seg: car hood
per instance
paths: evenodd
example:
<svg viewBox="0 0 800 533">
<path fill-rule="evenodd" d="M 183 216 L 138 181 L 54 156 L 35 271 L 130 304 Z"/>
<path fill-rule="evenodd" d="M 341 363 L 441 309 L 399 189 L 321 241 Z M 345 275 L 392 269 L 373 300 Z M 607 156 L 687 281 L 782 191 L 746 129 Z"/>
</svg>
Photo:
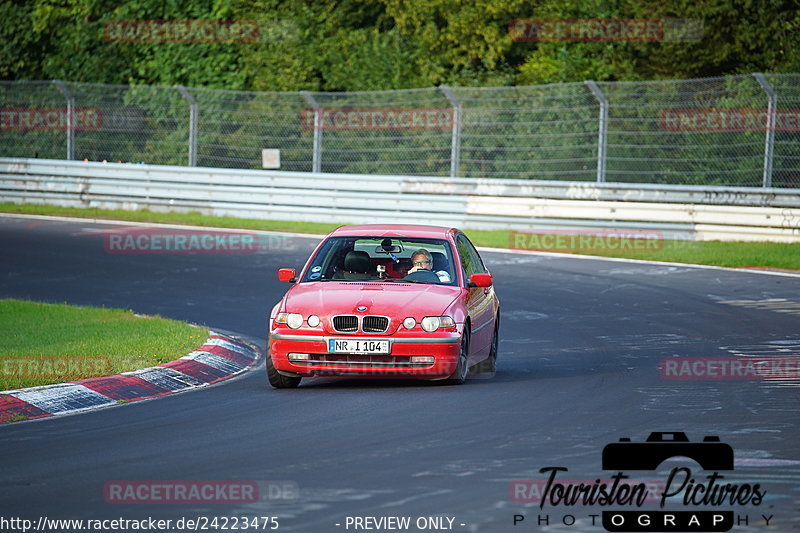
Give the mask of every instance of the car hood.
<svg viewBox="0 0 800 533">
<path fill-rule="evenodd" d="M 460 293 L 459 287 L 430 284 L 405 284 L 389 282 L 368 283 L 327 281 L 329 282 L 307 282 L 296 285 L 290 289 L 286 296 L 284 309 L 288 312 L 307 314 L 316 314 L 322 317 L 343 314 L 370 314 L 387 316 L 391 318 L 400 319 L 411 316 L 419 319 L 423 316 L 434 316 L 443 314 Z M 365 306 L 367 310 L 357 311 L 358 306 Z"/>
</svg>

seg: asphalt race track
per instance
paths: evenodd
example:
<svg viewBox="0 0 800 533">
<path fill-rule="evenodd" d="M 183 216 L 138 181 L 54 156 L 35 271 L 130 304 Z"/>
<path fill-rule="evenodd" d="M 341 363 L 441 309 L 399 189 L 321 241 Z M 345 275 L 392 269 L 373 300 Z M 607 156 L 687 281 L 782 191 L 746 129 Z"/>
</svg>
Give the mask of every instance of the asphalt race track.
<svg viewBox="0 0 800 533">
<path fill-rule="evenodd" d="M 609 479 L 615 472 L 602 471 L 602 448 L 624 436 L 641 443 L 652 432 L 685 432 L 693 443 L 713 434 L 734 448 L 736 468 L 721 481 L 765 490 L 761 503 L 685 506 L 682 493 L 668 500 L 663 510 L 732 509 L 737 521 L 731 531 L 800 531 L 800 379 L 704 379 L 665 379 L 659 369 L 664 358 L 800 356 L 800 278 L 712 269 L 493 252 L 483 252 L 503 308 L 498 374 L 492 379 L 473 378 L 460 388 L 401 381 L 305 380 L 299 389 L 276 391 L 267 386 L 263 362 L 242 377 L 193 392 L 75 415 L 0 426 L 0 504 L 3 516 L 89 519 L 277 516 L 280 531 L 317 533 L 358 530 L 352 517 L 411 517 L 410 531 L 445 529 L 470 532 L 605 531 L 589 516 L 625 507 L 543 505 L 530 493 L 515 492 L 515 480 L 546 480 L 542 467 L 567 467 L 557 478 L 562 481 Z M 121 228 L 107 224 L 1 217 L 0 297 L 128 308 L 240 333 L 263 347 L 267 313 L 288 286 L 277 282 L 278 267 L 301 267 L 316 241 L 308 238 L 274 238 L 257 254 L 107 254 L 102 232 Z M 108 481 L 224 480 L 253 481 L 266 488 L 258 503 L 108 504 L 103 493 Z M 674 466 L 688 465 L 697 484 L 709 483 L 697 463 L 679 459 L 653 471 L 626 471 L 634 479 L 663 482 Z M 419 517 L 450 517 L 454 521 L 428 522 L 415 526 Z"/>
</svg>

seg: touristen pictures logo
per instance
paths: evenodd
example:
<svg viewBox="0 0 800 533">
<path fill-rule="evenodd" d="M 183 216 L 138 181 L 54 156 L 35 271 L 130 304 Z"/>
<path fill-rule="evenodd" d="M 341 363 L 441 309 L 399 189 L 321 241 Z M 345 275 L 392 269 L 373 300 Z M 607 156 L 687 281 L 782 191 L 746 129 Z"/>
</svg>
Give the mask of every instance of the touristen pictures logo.
<svg viewBox="0 0 800 533">
<path fill-rule="evenodd" d="M 512 501 L 538 501 L 541 513 L 532 518 L 522 513 L 515 514 L 512 521 L 514 526 L 533 525 L 543 526 L 560 525 L 571 527 L 579 521 L 598 526 L 609 532 L 726 532 L 738 525 L 749 524 L 751 518 L 748 513 L 763 503 L 767 492 L 758 482 L 737 483 L 729 479 L 729 472 L 734 470 L 734 449 L 716 436 L 706 436 L 700 441 L 691 441 L 684 432 L 652 432 L 644 442 L 636 442 L 629 438 L 622 438 L 605 446 L 602 451 L 602 469 L 616 473 L 589 481 L 570 478 L 568 468 L 560 466 L 545 466 L 538 470 L 544 476 L 537 488 L 535 500 L 518 498 L 524 495 L 524 489 L 515 484 L 516 496 Z M 689 459 L 698 465 L 702 472 L 687 466 L 673 466 L 664 479 L 635 480 L 627 472 L 653 472 L 664 467 L 664 462 L 673 458 Z M 752 518 L 762 520 L 768 525 L 774 520 L 773 515 L 759 514 Z M 558 509 L 568 509 L 562 514 L 551 513 Z M 601 507 L 601 512 L 595 512 L 590 507 Z"/>
</svg>

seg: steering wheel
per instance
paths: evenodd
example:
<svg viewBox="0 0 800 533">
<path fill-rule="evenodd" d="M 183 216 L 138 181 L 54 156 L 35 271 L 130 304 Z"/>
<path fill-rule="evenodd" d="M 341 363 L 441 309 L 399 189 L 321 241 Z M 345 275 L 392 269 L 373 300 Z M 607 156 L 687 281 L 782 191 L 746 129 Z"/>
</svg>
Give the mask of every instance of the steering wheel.
<svg viewBox="0 0 800 533">
<path fill-rule="evenodd" d="M 403 279 L 414 281 L 419 281 L 427 283 L 439 283 L 440 280 L 437 274 L 430 270 L 418 270 L 405 276 Z"/>
</svg>

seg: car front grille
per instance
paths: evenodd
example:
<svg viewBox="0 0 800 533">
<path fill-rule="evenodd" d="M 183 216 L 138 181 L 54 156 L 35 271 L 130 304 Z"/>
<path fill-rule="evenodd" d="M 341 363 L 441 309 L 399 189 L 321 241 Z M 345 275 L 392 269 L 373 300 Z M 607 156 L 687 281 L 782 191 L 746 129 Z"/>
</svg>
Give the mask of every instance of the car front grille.
<svg viewBox="0 0 800 533">
<path fill-rule="evenodd" d="M 350 333 L 357 332 L 358 328 L 358 317 L 354 315 L 338 315 L 333 317 L 332 321 L 334 330 L 345 333 Z"/>
<path fill-rule="evenodd" d="M 382 316 L 363 316 L 362 329 L 364 333 L 383 333 L 388 329 L 389 323 L 389 318 Z"/>
<path fill-rule="evenodd" d="M 369 315 L 361 317 L 354 315 L 335 315 L 332 320 L 333 329 L 338 332 L 343 333 L 354 333 L 359 331 L 359 321 L 362 333 L 383 333 L 387 331 L 389 326 L 389 318 L 384 316 Z"/>
</svg>

